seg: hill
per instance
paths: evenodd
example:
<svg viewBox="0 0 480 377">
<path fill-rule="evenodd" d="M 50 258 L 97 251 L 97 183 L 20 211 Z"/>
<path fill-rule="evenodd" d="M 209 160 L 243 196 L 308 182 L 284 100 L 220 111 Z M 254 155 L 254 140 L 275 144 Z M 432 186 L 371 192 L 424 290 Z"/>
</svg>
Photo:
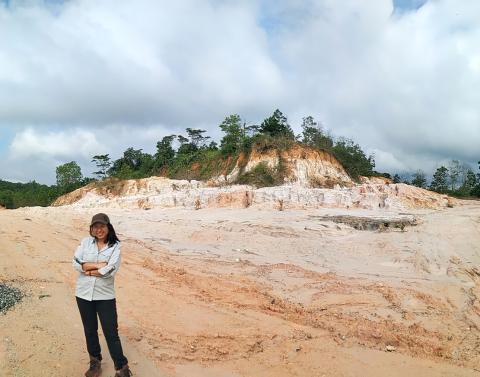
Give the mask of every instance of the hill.
<svg viewBox="0 0 480 377">
<path fill-rule="evenodd" d="M 378 178 L 362 178 L 360 183 L 355 183 L 332 154 L 296 145 L 291 148 L 281 151 L 272 149 L 252 151 L 249 155 L 241 154 L 232 169 L 207 181 L 187 180 L 176 180 L 163 177 L 154 177 L 132 180 L 107 179 L 101 182 L 94 182 L 59 198 L 53 204 L 54 206 L 71 205 L 79 207 L 99 207 L 140 208 L 149 209 L 155 207 L 182 207 L 199 209 L 209 207 L 235 207 L 244 208 L 252 206 L 283 209 L 292 208 L 318 208 L 325 207 L 399 210 L 411 208 L 437 208 L 446 207 L 449 202 L 448 196 L 404 184 L 393 184 L 388 179 Z M 269 187 L 258 187 L 257 182 L 263 183 L 268 178 L 273 184 Z"/>
</svg>

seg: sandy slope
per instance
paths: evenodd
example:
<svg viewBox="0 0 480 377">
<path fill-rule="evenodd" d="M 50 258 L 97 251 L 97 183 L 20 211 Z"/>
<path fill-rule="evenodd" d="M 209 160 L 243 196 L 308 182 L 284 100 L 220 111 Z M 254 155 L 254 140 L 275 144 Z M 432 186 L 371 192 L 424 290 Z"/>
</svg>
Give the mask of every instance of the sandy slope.
<svg viewBox="0 0 480 377">
<path fill-rule="evenodd" d="M 358 231 L 344 224 L 323 220 L 324 215 L 381 216 L 392 219 L 400 214 L 359 210 L 316 210 L 280 211 L 261 209 L 159 209 L 145 210 L 107 209 L 123 241 L 124 260 L 117 279 L 120 328 L 126 350 L 136 376 L 428 376 L 480 376 L 480 305 L 478 301 L 480 275 L 480 203 L 465 203 L 450 209 L 415 212 L 419 225 L 402 230 Z M 90 216 L 99 209 L 59 208 L 34 208 L 0 212 L 0 278 L 28 291 L 29 295 L 20 305 L 0 318 L 0 376 L 82 376 L 87 364 L 81 324 L 73 296 L 75 276 L 70 264 L 73 251 L 85 232 Z M 105 377 L 114 375 L 105 347 Z M 395 351 L 387 353 L 386 346 L 395 346 Z"/>
</svg>

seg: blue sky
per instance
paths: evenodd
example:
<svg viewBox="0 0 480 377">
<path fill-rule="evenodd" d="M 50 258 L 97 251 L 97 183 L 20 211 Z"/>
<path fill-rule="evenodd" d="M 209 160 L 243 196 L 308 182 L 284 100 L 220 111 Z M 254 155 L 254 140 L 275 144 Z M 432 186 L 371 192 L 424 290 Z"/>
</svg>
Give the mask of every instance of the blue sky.
<svg viewBox="0 0 480 377">
<path fill-rule="evenodd" d="M 395 9 L 406 11 L 417 10 L 424 5 L 427 1 L 428 0 L 393 0 L 393 4 Z"/>
<path fill-rule="evenodd" d="M 218 126 L 226 115 L 238 113 L 249 123 L 258 123 L 280 107 L 297 133 L 303 116 L 311 115 L 334 135 L 352 138 L 368 152 L 375 154 L 378 170 L 392 172 L 423 170 L 430 172 L 453 159 L 464 161 L 476 169 L 480 136 L 480 46 L 480 1 L 426 0 L 343 1 L 327 0 L 242 1 L 220 0 L 161 2 L 154 0 L 71 0 L 67 1 L 11 0 L 0 12 L 0 179 L 54 183 L 56 166 L 72 160 L 78 161 L 86 175 L 92 171 L 91 156 L 104 152 L 117 159 L 127 147 L 141 148 L 152 153 L 158 140 L 167 134 L 183 132 L 186 127 L 204 128 L 217 140 L 221 137 Z"/>
</svg>

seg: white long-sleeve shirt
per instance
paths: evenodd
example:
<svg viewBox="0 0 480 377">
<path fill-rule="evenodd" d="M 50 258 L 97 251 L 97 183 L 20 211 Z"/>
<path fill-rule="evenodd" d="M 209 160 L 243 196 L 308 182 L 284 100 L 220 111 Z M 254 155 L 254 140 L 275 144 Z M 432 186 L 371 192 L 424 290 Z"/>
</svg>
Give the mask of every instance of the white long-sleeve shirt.
<svg viewBox="0 0 480 377">
<path fill-rule="evenodd" d="M 98 300 L 107 300 L 115 298 L 114 277 L 119 268 L 121 259 L 121 252 L 120 241 L 111 246 L 107 245 L 99 251 L 94 237 L 87 237 L 82 240 L 80 245 L 76 251 L 73 260 L 73 266 L 79 273 L 76 286 L 76 296 L 89 301 Z M 102 277 L 88 276 L 82 268 L 82 264 L 88 262 L 94 263 L 107 262 L 108 264 L 98 270 Z"/>
</svg>

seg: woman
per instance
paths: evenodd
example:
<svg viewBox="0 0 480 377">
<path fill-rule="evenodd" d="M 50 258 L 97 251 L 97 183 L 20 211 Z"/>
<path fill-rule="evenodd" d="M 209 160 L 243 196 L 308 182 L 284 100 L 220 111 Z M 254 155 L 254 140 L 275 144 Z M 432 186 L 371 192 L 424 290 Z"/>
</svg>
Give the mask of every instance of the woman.
<svg viewBox="0 0 480 377">
<path fill-rule="evenodd" d="M 88 377 L 96 377 L 100 375 L 102 358 L 98 335 L 98 327 L 97 314 L 100 321 L 107 343 L 110 354 L 114 362 L 117 377 L 127 377 L 132 375 L 128 365 L 128 361 L 123 352 L 118 332 L 117 316 L 114 283 L 114 277 L 119 268 L 121 259 L 120 242 L 110 221 L 106 214 L 100 213 L 93 216 L 90 227 L 90 237 L 83 239 L 74 256 L 73 266 L 79 273 L 76 288 L 76 299 L 83 325 L 90 361 L 90 367 L 84 375 Z"/>
</svg>

